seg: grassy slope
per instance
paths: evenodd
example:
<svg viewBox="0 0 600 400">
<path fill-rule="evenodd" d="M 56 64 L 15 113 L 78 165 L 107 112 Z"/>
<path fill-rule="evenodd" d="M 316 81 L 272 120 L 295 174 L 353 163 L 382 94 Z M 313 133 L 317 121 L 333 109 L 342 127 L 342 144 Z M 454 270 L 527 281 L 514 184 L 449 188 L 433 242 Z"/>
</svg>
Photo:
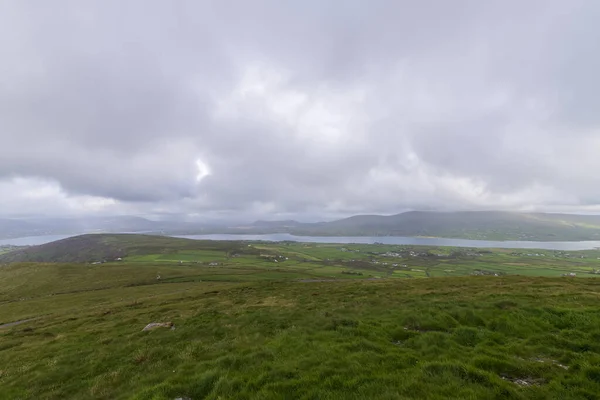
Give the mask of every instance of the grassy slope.
<svg viewBox="0 0 600 400">
<path fill-rule="evenodd" d="M 86 234 L 11 252 L 0 256 L 0 263 L 33 261 L 34 262 L 90 262 L 114 259 L 131 255 L 161 253 L 166 252 L 171 253 L 183 250 L 204 250 L 211 249 L 219 251 L 236 250 L 240 246 L 235 242 L 223 242 L 201 241 L 161 236 L 130 234 Z"/>
<path fill-rule="evenodd" d="M 543 278 L 504 277 L 473 277 L 436 279 L 324 282 L 222 283 L 178 283 L 81 292 L 3 304 L 2 309 L 7 315 L 30 317 L 35 309 L 43 318 L 0 331 L 0 392 L 4 398 L 101 398 L 172 399 L 176 397 L 259 399 L 300 398 L 384 398 L 388 399 L 423 398 L 512 398 L 567 399 L 596 398 L 600 390 L 600 345 L 600 318 L 596 311 L 600 283 L 595 279 L 560 280 Z M 142 332 L 142 327 L 152 321 L 173 321 L 177 329 Z M 519 379 L 532 385 L 521 387 Z"/>
<path fill-rule="evenodd" d="M 399 258 L 397 262 L 410 264 L 407 270 L 381 265 L 392 260 L 377 254 L 406 248 L 402 246 L 277 244 L 264 243 L 239 246 L 239 257 L 231 257 L 230 244 L 214 242 L 204 250 L 166 247 L 155 253 L 131 255 L 123 262 L 98 265 L 72 264 L 16 264 L 0 267 L 0 323 L 39 318 L 20 325 L 0 329 L 0 398 L 99 399 L 171 399 L 184 396 L 194 399 L 364 398 L 403 399 L 489 398 L 596 399 L 600 393 L 600 317 L 597 312 L 600 283 L 592 274 L 589 279 L 513 276 L 441 277 L 445 270 L 467 275 L 477 269 L 549 276 L 564 271 L 591 269 L 599 263 L 597 251 L 532 257 L 499 249 L 476 257 L 463 254 L 452 258 L 456 248 L 412 248 L 448 256 L 432 261 L 430 256 Z M 149 322 L 174 321 L 176 330 L 140 331 Z M 287 255 L 289 260 L 277 263 L 260 255 Z M 400 279 L 364 280 L 371 273 Z M 340 273 L 348 270 L 365 272 L 359 277 Z M 401 279 L 423 276 L 428 270 L 432 279 Z M 210 260 L 221 264 L 217 267 L 208 266 Z M 336 281 L 314 282 L 334 277 Z"/>
</svg>

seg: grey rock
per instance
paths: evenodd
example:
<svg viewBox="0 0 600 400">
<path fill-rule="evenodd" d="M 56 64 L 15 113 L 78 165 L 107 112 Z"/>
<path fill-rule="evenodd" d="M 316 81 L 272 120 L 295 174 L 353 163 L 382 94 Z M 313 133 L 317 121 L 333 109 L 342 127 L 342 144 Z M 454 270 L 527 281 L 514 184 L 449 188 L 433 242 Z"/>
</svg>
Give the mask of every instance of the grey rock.
<svg viewBox="0 0 600 400">
<path fill-rule="evenodd" d="M 143 331 L 147 331 L 152 330 L 158 328 L 174 328 L 174 324 L 171 322 L 156 322 L 154 323 L 150 323 L 143 328 Z"/>
</svg>

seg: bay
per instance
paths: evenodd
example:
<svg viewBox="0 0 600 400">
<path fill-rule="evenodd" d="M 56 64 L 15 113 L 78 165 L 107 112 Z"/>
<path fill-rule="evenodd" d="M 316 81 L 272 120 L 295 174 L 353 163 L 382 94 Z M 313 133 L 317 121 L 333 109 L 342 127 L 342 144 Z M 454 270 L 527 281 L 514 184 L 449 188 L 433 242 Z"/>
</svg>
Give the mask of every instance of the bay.
<svg viewBox="0 0 600 400">
<path fill-rule="evenodd" d="M 588 250 L 600 247 L 600 241 L 561 241 L 547 242 L 525 241 L 497 241 L 419 237 L 404 237 L 386 236 L 382 237 L 372 236 L 297 236 L 289 234 L 265 234 L 255 235 L 233 234 L 206 234 L 202 235 L 185 235 L 176 237 L 200 240 L 231 240 L 254 241 L 267 241 L 271 242 L 288 241 L 314 243 L 321 243 L 368 244 L 379 243 L 391 245 L 412 245 L 443 246 L 477 248 L 500 248 L 560 250 L 567 251 Z M 0 240 L 0 245 L 15 245 L 22 246 L 43 244 L 77 235 L 45 235 L 41 236 L 32 236 Z"/>
</svg>

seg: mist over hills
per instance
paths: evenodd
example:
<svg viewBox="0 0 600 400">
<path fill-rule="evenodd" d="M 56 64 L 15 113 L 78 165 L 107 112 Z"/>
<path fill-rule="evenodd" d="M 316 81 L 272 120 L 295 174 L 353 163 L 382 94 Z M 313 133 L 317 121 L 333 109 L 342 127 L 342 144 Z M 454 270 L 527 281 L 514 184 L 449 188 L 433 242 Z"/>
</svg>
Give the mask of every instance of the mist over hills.
<svg viewBox="0 0 600 400">
<path fill-rule="evenodd" d="M 35 217 L 14 219 L 4 218 L 0 219 L 0 237 L 8 238 L 13 237 L 62 234 L 104 232 L 139 231 L 161 229 L 162 225 L 144 218 L 132 216 L 113 216 L 109 217 L 58 218 Z"/>
<path fill-rule="evenodd" d="M 274 221 L 261 220 L 252 223 L 210 222 L 195 222 L 175 220 L 155 221 L 140 217 L 126 216 L 71 218 L 50 218 L 0 219 L 0 238 L 61 234 L 110 233 L 140 233 L 174 235 L 212 234 L 218 233 L 233 234 L 253 234 L 286 233 L 297 235 L 328 236 L 422 236 L 493 240 L 528 240 L 551 241 L 586 240 L 600 240 L 600 215 L 588 215 L 504 212 L 496 211 L 442 212 L 429 212 L 414 211 L 391 215 L 357 215 L 342 219 L 326 222 L 305 223 L 292 220 Z"/>
<path fill-rule="evenodd" d="M 426 236 L 456 238 L 498 240 L 593 240 L 600 238 L 600 216 L 592 215 L 497 212 L 422 212 L 414 211 L 389 216 L 367 215 L 359 215 L 307 228 L 312 231 L 311 234 L 338 235 L 399 236 Z"/>
</svg>

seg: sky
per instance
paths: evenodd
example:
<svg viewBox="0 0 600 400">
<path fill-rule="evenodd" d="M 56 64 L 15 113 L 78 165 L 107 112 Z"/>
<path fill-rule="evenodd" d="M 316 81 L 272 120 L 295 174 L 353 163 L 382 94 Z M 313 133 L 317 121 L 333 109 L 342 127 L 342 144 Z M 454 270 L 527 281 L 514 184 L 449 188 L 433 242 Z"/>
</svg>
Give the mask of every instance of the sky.
<svg viewBox="0 0 600 400">
<path fill-rule="evenodd" d="M 195 218 L 291 218 L 307 220 L 363 213 L 391 214 L 408 210 L 497 210 L 600 213 L 600 24 L 600 2 L 593 0 L 455 0 L 375 0 L 233 1 L 83 0 L 65 1 L 4 0 L 0 2 L 0 216 L 51 215 L 185 215 Z"/>
</svg>

